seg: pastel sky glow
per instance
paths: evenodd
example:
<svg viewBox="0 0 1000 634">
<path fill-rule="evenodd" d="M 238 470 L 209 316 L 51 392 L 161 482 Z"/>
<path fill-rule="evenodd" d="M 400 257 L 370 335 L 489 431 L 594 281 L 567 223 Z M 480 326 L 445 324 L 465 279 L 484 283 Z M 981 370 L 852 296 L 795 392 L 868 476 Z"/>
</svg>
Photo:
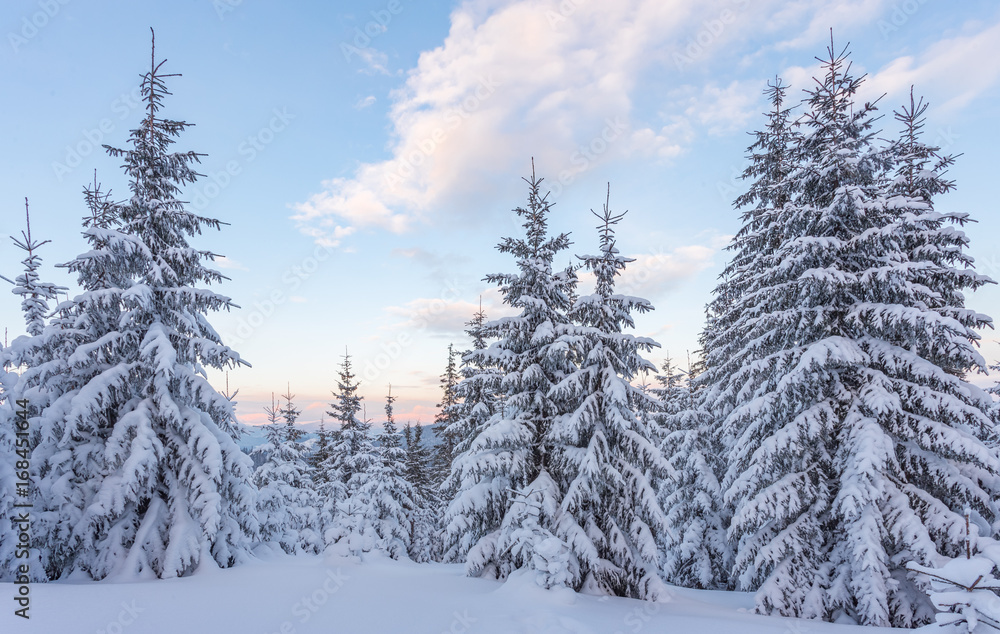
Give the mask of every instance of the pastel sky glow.
<svg viewBox="0 0 1000 634">
<path fill-rule="evenodd" d="M 326 411 L 344 348 L 354 356 L 370 418 L 379 419 L 387 385 L 392 384 L 401 421 L 431 422 L 449 341 L 466 348 L 462 328 L 481 301 L 489 317 L 504 314 L 498 293 L 481 279 L 514 266 L 493 248 L 501 237 L 520 230 L 511 209 L 523 203 L 532 156 L 556 203 L 550 228 L 570 232 L 574 243 L 561 265 L 598 247 L 590 210 L 600 208 L 610 181 L 612 209 L 630 211 L 619 230 L 619 249 L 637 260 L 620 283 L 625 291 L 650 299 L 658 310 L 637 320 L 637 331 L 662 343 L 653 361 L 695 350 L 705 304 L 726 259 L 725 245 L 740 223 L 731 201 L 739 194 L 748 133 L 763 124 L 763 87 L 778 74 L 795 96 L 808 86 L 833 29 L 838 48 L 849 42 L 856 74 L 868 73 L 863 97 L 880 100 L 886 139 L 897 134 L 892 114 L 912 86 L 931 103 L 926 138 L 961 157 L 950 175 L 959 185 L 939 205 L 973 215 L 971 251 L 981 272 L 1000 280 L 1000 220 L 994 195 L 1000 85 L 1000 6 L 991 0 L 951 3 L 935 0 L 383 0 L 339 2 L 256 0 L 151 1 L 9 0 L 0 7 L 0 118 L 4 151 L 0 157 L 0 203 L 5 237 L 22 230 L 24 196 L 31 200 L 33 233 L 52 242 L 43 249 L 45 277 L 70 287 L 74 281 L 54 266 L 84 249 L 79 223 L 85 212 L 81 191 L 94 175 L 120 199 L 128 190 L 123 175 L 99 144 L 123 145 L 139 118 L 137 83 L 149 64 L 149 26 L 156 28 L 157 52 L 173 77 L 165 115 L 195 124 L 177 147 L 206 153 L 200 171 L 207 175 L 186 194 L 196 210 L 229 223 L 221 232 L 198 237 L 196 244 L 226 255 L 216 263 L 232 279 L 219 289 L 243 308 L 211 318 L 217 329 L 254 367 L 231 373 L 243 422 L 262 422 L 262 405 L 289 383 L 309 423 Z M 969 296 L 968 306 L 1000 319 L 1000 289 L 993 285 Z M 0 322 L 12 338 L 24 332 L 16 298 L 0 301 Z M 21 254 L 7 239 L 0 248 L 0 275 L 17 276 Z M 981 351 L 990 363 L 1000 359 L 1000 335 L 986 330 Z"/>
</svg>

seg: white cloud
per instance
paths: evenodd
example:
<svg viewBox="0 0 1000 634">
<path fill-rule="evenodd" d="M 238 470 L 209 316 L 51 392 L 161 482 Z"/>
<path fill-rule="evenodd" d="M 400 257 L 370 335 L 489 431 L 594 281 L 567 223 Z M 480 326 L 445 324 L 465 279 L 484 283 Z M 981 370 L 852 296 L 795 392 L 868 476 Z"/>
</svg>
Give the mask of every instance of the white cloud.
<svg viewBox="0 0 1000 634">
<path fill-rule="evenodd" d="M 671 251 L 648 254 L 630 255 L 635 261 L 629 264 L 616 282 L 616 292 L 621 294 L 642 297 L 654 302 L 713 264 L 713 257 L 717 251 L 712 247 L 701 245 L 690 245 L 677 248 Z M 592 273 L 580 270 L 581 294 L 591 293 L 594 285 L 594 277 Z"/>
<path fill-rule="evenodd" d="M 912 84 L 918 94 L 927 94 L 942 111 L 959 110 L 983 92 L 994 85 L 1000 75 L 1000 22 L 973 33 L 940 40 L 917 56 L 908 55 L 897 58 L 873 74 L 866 82 L 866 96 L 870 98 L 887 92 L 890 97 L 899 97 L 907 93 Z"/>
<path fill-rule="evenodd" d="M 294 206 L 296 223 L 322 244 L 335 245 L 353 231 L 366 228 L 403 234 L 417 225 L 466 214 L 462 220 L 472 220 L 467 209 L 507 187 L 512 180 L 528 171 L 528 157 L 534 157 L 539 172 L 553 187 L 564 174 L 571 180 L 603 164 L 643 158 L 672 159 L 682 154 L 698 134 L 725 135 L 746 128 L 759 109 L 761 84 L 773 73 L 762 73 L 760 82 L 727 80 L 698 87 L 685 101 L 670 100 L 655 120 L 644 120 L 633 102 L 654 72 L 656 85 L 691 85 L 691 74 L 716 58 L 752 59 L 757 53 L 732 53 L 763 33 L 781 49 L 812 47 L 829 39 L 829 28 L 842 29 L 874 20 L 888 9 L 888 0 L 758 0 L 620 0 L 612 3 L 577 0 L 465 0 L 452 12 L 450 32 L 440 47 L 422 53 L 402 86 L 391 94 L 390 120 L 391 136 L 386 159 L 360 164 L 353 174 L 322 182 L 322 190 Z M 944 78 L 956 87 L 948 104 L 963 103 L 996 80 L 1000 34 L 992 30 L 942 42 L 919 59 L 901 58 L 877 74 L 868 85 L 898 86 L 911 81 Z M 809 68 L 794 67 L 786 71 L 795 95 L 811 85 Z M 678 69 L 671 56 L 697 41 L 706 42 L 688 67 Z M 369 66 L 385 69 L 385 60 L 369 50 Z M 759 50 L 775 50 L 768 43 Z"/>
<path fill-rule="evenodd" d="M 377 102 L 375 95 L 370 95 L 358 101 L 355 105 L 355 109 L 360 110 L 367 108 Z"/>
<path fill-rule="evenodd" d="M 393 129 L 390 159 L 361 165 L 353 176 L 325 181 L 322 192 L 295 206 L 295 219 L 313 235 L 325 238 L 329 227 L 377 228 L 399 233 L 435 214 L 460 208 L 462 201 L 480 200 L 485 192 L 495 191 L 496 177 L 525 172 L 529 157 L 534 155 L 541 174 L 551 177 L 566 169 L 578 173 L 601 163 L 633 154 L 671 156 L 681 151 L 673 127 L 631 124 L 632 94 L 639 70 L 652 61 L 647 52 L 661 46 L 672 34 L 676 35 L 696 4 L 693 0 L 626 0 L 614 3 L 541 3 L 534 0 L 517 0 L 505 3 L 466 2 L 453 12 L 450 34 L 439 48 L 424 52 L 402 88 L 394 93 L 390 117 Z"/>
<path fill-rule="evenodd" d="M 213 263 L 222 269 L 248 271 L 249 269 L 241 263 L 225 256 L 216 256 Z"/>
</svg>

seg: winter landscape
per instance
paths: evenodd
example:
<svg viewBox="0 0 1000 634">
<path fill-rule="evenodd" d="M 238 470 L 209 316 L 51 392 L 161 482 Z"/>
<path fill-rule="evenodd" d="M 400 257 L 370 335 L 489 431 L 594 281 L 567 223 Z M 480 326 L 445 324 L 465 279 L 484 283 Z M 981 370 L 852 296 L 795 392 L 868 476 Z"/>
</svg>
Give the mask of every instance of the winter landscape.
<svg viewBox="0 0 1000 634">
<path fill-rule="evenodd" d="M 835 633 L 917 628 L 946 633 L 1000 631 L 1000 350 L 991 316 L 1000 310 L 1000 226 L 990 170 L 1000 138 L 1000 10 L 990 1 L 797 0 L 443 0 L 296 4 L 209 0 L 199 3 L 15 1 L 0 9 L 8 36 L 2 64 L 5 154 L 0 189 L 6 244 L 0 252 L 0 326 L 0 632 L 450 632 L 619 633 L 660 632 Z"/>
</svg>

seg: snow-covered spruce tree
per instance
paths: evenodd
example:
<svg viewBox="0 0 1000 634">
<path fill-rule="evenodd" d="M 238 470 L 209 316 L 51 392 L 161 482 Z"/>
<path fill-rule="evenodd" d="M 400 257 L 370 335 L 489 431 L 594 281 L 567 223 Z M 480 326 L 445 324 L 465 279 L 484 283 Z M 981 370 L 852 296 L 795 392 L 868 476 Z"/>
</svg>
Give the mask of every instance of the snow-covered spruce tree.
<svg viewBox="0 0 1000 634">
<path fill-rule="evenodd" d="M 18 501 L 16 466 L 19 459 L 30 458 L 30 449 L 26 443 L 22 443 L 22 456 L 17 455 L 16 418 L 17 407 L 12 396 L 18 375 L 8 371 L 7 367 L 0 365 L 0 493 L 0 557 L 0 581 L 7 582 L 15 581 L 18 562 L 16 551 L 19 530 L 12 520 L 17 516 L 15 505 Z M 0 356 L 5 352 L 0 346 Z"/>
<path fill-rule="evenodd" d="M 626 214 L 612 214 L 607 200 L 601 213 L 592 212 L 599 220 L 600 254 L 580 257 L 586 268 L 595 274 L 595 293 L 578 298 L 569 315 L 572 325 L 561 325 L 558 342 L 575 351 L 581 366 L 556 384 L 549 393 L 564 413 L 556 416 L 547 436 L 553 450 L 550 468 L 563 493 L 556 518 L 555 534 L 572 550 L 571 566 L 578 566 L 572 586 L 589 592 L 655 600 L 665 591 L 658 575 L 660 561 L 657 543 L 665 529 L 664 518 L 651 480 L 666 475 L 666 464 L 655 443 L 653 427 L 639 419 L 638 410 L 654 408 L 653 398 L 630 382 L 642 372 L 656 372 L 655 366 L 640 355 L 659 346 L 653 340 L 624 332 L 635 327 L 632 313 L 644 313 L 654 309 L 648 300 L 614 293 L 616 279 L 633 260 L 621 255 L 616 247 L 615 226 Z"/>
<path fill-rule="evenodd" d="M 519 315 L 490 322 L 482 327 L 483 336 L 494 341 L 488 348 L 471 352 L 466 361 L 495 368 L 503 378 L 500 389 L 506 403 L 484 425 L 462 454 L 456 457 L 451 468 L 459 487 L 446 512 L 445 551 L 456 560 L 467 559 L 468 574 L 504 579 L 512 570 L 532 564 L 530 547 L 517 542 L 530 534 L 520 530 L 525 508 L 532 508 L 551 492 L 549 433 L 553 418 L 562 412 L 549 395 L 552 387 L 576 369 L 565 342 L 557 342 L 558 328 L 568 323 L 569 295 L 577 280 L 573 267 L 557 273 L 552 271 L 555 256 L 570 245 L 568 234 L 548 235 L 548 218 L 552 204 L 540 191 L 542 180 L 531 174 L 527 207 L 514 210 L 524 220 L 525 238 L 504 238 L 497 249 L 514 257 L 519 272 L 489 275 L 486 280 L 499 286 L 505 303 L 521 311 Z M 540 516 L 541 528 L 550 531 L 552 519 L 547 510 Z M 546 509 L 558 507 L 559 498 L 542 505 Z"/>
<path fill-rule="evenodd" d="M 290 391 L 290 383 L 286 389 L 286 394 L 280 397 L 286 401 L 279 411 L 280 415 L 286 426 L 285 435 L 289 440 L 298 443 L 306 433 L 294 425 L 302 411 L 295 407 L 293 400 L 295 396 Z"/>
<path fill-rule="evenodd" d="M 725 420 L 727 437 L 734 439 L 726 479 L 726 500 L 735 507 L 729 535 L 736 545 L 734 573 L 738 588 L 757 591 L 757 609 L 762 612 L 833 619 L 844 613 L 862 624 L 912 626 L 930 621 L 930 607 L 903 570 L 906 560 L 928 561 L 949 548 L 962 523 L 961 510 L 967 502 L 987 525 L 996 521 L 998 459 L 985 443 L 993 429 L 982 392 L 963 381 L 962 373 L 985 366 L 975 347 L 978 328 L 991 323 L 987 317 L 965 309 L 962 291 L 986 283 L 985 277 L 958 271 L 968 263 L 962 235 L 953 251 L 937 261 L 914 255 L 936 249 L 932 233 L 915 249 L 903 243 L 918 234 L 901 230 L 899 210 L 909 204 L 932 209 L 931 201 L 900 198 L 888 184 L 892 155 L 874 146 L 874 105 L 856 106 L 854 97 L 862 80 L 851 76 L 846 56 L 830 46 L 823 77 L 807 95 L 806 133 L 797 138 L 794 153 L 798 165 L 789 177 L 794 198 L 778 216 L 787 235 L 775 251 L 771 268 L 760 271 L 756 294 L 767 297 L 768 313 L 754 312 L 743 350 L 735 353 L 743 365 L 730 381 L 736 404 Z M 928 277 L 945 281 L 936 289 L 921 282 Z"/>
<path fill-rule="evenodd" d="M 688 370 L 683 377 L 665 363 L 660 395 L 664 402 L 663 431 L 665 435 L 659 447 L 669 466 L 667 475 L 658 482 L 659 497 L 668 528 L 662 534 L 662 571 L 666 580 L 675 585 L 705 589 L 721 589 L 727 587 L 728 571 L 731 564 L 727 536 L 727 515 L 723 507 L 720 474 L 724 472 L 724 448 L 705 399 L 708 389 L 699 381 L 689 359 Z"/>
<path fill-rule="evenodd" d="M 25 197 L 25 230 L 21 232 L 21 238 L 10 237 L 15 245 L 26 253 L 26 257 L 22 262 L 24 266 L 24 272 L 16 278 L 12 292 L 22 298 L 21 308 L 25 321 L 27 334 L 33 337 L 40 337 L 44 329 L 49 311 L 49 301 L 57 300 L 57 294 L 67 290 L 52 283 L 41 281 L 38 271 L 41 265 L 41 257 L 35 252 L 42 246 L 50 242 L 48 240 L 40 241 L 32 237 L 31 232 L 28 199 Z"/>
<path fill-rule="evenodd" d="M 456 443 L 454 449 L 456 455 L 465 452 L 486 423 L 499 409 L 497 395 L 501 377 L 494 365 L 487 365 L 483 353 L 488 346 L 483 327 L 487 324 L 486 315 L 480 303 L 480 308 L 466 324 L 466 332 L 473 344 L 472 348 L 464 352 L 462 356 L 463 361 L 460 370 L 461 379 L 454 389 L 453 419 L 448 431 Z"/>
<path fill-rule="evenodd" d="M 391 388 L 386 405 L 386 420 L 378 449 L 366 438 L 360 443 L 355 465 L 365 468 L 355 471 L 348 483 L 348 497 L 340 505 L 340 517 L 330 535 L 335 553 L 356 555 L 366 552 L 379 551 L 395 559 L 407 556 L 410 543 L 410 521 L 413 511 L 412 488 L 406 479 L 406 456 L 394 421 Z"/>
<path fill-rule="evenodd" d="M 756 340 L 772 325 L 765 321 L 769 310 L 768 282 L 771 271 L 781 263 L 774 256 L 785 237 L 784 213 L 793 196 L 795 184 L 789 176 L 797 166 L 794 154 L 799 132 L 792 126 L 791 111 L 786 104 L 787 86 L 778 78 L 763 91 L 771 106 L 764 129 L 754 133 L 754 141 L 747 150 L 748 165 L 741 177 L 750 182 L 749 189 L 735 200 L 735 207 L 744 209 L 741 215 L 742 226 L 727 248 L 733 255 L 721 275 L 721 280 L 707 309 L 707 323 L 700 340 L 706 370 L 697 381 L 712 392 L 707 400 L 716 419 L 722 421 L 745 396 L 741 391 L 747 384 L 744 374 L 756 358 L 766 356 L 771 350 L 768 340 Z M 735 439 L 727 438 L 725 443 L 730 447 Z"/>
<path fill-rule="evenodd" d="M 338 539 L 341 534 L 338 529 L 331 533 L 337 526 L 339 518 L 339 505 L 348 496 L 348 484 L 355 473 L 366 470 L 375 453 L 368 434 L 370 424 L 357 418 L 362 409 L 362 397 L 357 392 L 359 385 L 353 372 L 350 355 L 346 351 L 338 375 L 338 388 L 334 395 L 336 399 L 327 413 L 339 427 L 330 434 L 330 441 L 327 449 L 328 455 L 316 471 L 320 474 L 318 491 L 321 501 L 321 521 L 324 528 L 325 541 L 328 546 Z"/>
<path fill-rule="evenodd" d="M 410 520 L 410 558 L 419 563 L 433 561 L 439 549 L 438 522 L 440 504 L 438 489 L 434 485 L 431 470 L 432 457 L 430 450 L 423 442 L 423 426 L 414 426 L 407 422 L 403 430 L 406 458 L 406 480 L 411 484 L 413 508 Z"/>
<path fill-rule="evenodd" d="M 480 300 L 480 308 L 466 324 L 466 333 L 472 342 L 472 348 L 463 353 L 460 373 L 462 378 L 455 387 L 455 403 L 453 407 L 453 420 L 449 428 L 449 435 L 454 439 L 454 453 L 456 457 L 465 453 L 493 415 L 499 411 L 500 405 L 497 395 L 501 377 L 494 363 L 487 366 L 487 361 L 482 353 L 487 347 L 487 340 L 483 330 L 488 321 Z M 450 499 L 460 487 L 459 472 L 453 469 L 442 487 Z M 464 561 L 466 553 L 449 550 L 441 554 L 442 560 L 447 562 Z"/>
<path fill-rule="evenodd" d="M 718 530 L 729 526 L 733 505 L 721 500 L 722 483 L 728 466 L 726 456 L 735 446 L 739 426 L 720 424 L 742 403 L 751 398 L 755 384 L 747 374 L 768 372 L 754 364 L 774 353 L 775 344 L 768 335 L 776 323 L 768 320 L 771 309 L 768 285 L 775 268 L 781 266 L 776 254 L 785 237 L 784 216 L 796 190 L 791 174 L 796 168 L 795 147 L 800 135 L 793 124 L 786 98 L 787 87 L 778 77 L 763 91 L 770 104 L 765 128 L 754 133 L 754 140 L 747 150 L 748 165 L 741 177 L 751 182 L 747 192 L 737 198 L 734 205 L 745 210 L 740 214 L 743 224 L 727 248 L 732 254 L 706 312 L 706 324 L 700 338 L 705 371 L 689 382 L 683 391 L 691 396 L 687 405 L 661 419 L 665 436 L 661 449 L 672 465 L 671 476 L 661 483 L 661 502 L 669 520 L 668 540 L 664 544 L 664 572 L 670 582 L 695 587 L 724 587 L 732 561 L 732 542 L 719 536 Z"/>
<path fill-rule="evenodd" d="M 332 436 L 330 431 L 326 428 L 324 416 L 321 416 L 315 448 L 308 458 L 309 462 L 314 474 L 314 482 L 318 485 L 325 480 L 325 470 L 320 467 L 329 457 L 329 447 L 331 443 Z"/>
<path fill-rule="evenodd" d="M 99 293 L 111 282 L 123 280 L 122 272 L 100 260 L 78 277 L 81 285 L 88 293 L 59 305 L 46 325 L 38 316 L 47 312 L 46 292 L 34 293 L 50 286 L 37 281 L 37 256 L 32 249 L 24 249 L 30 253 L 25 262 L 26 274 L 18 279 L 14 292 L 25 296 L 22 306 L 28 328 L 37 332 L 37 326 L 42 325 L 41 333 L 16 338 L 4 351 L 3 366 L 19 369 L 20 375 L 10 397 L 27 403 L 30 433 L 32 480 L 36 484 L 33 513 L 33 531 L 41 558 L 31 567 L 38 580 L 58 578 L 77 550 L 72 535 L 83 510 L 83 504 L 93 493 L 97 481 L 92 475 L 103 456 L 103 437 L 97 437 L 95 430 L 110 427 L 95 420 L 99 415 L 94 415 L 84 423 L 89 427 L 75 427 L 75 443 L 70 455 L 60 445 L 67 427 L 63 417 L 46 409 L 62 397 L 64 408 L 77 392 L 103 369 L 73 354 L 83 345 L 92 345 L 117 327 L 120 314 L 119 306 Z M 109 201 L 109 194 L 102 194 L 95 175 L 94 188 L 86 187 L 83 192 L 91 215 L 84 218 L 85 235 L 94 253 L 107 245 L 102 232 L 117 221 L 117 212 Z M 35 242 L 26 231 L 24 245 Z"/>
<path fill-rule="evenodd" d="M 302 432 L 294 426 L 294 417 L 280 422 L 273 422 L 265 427 L 267 441 L 254 449 L 254 454 L 264 459 L 253 475 L 258 491 L 257 508 L 260 519 L 260 540 L 265 543 L 273 543 L 289 554 L 320 552 L 323 547 L 317 497 L 305 457 L 305 449 L 298 440 Z"/>
<path fill-rule="evenodd" d="M 43 508 L 40 519 L 57 549 L 48 565 L 52 577 L 81 572 L 99 580 L 111 575 L 171 577 L 186 575 L 202 564 L 230 566 L 245 559 L 258 530 L 250 460 L 238 447 L 231 403 L 210 385 L 202 368 L 224 369 L 243 363 L 237 353 L 223 344 L 207 319 L 207 313 L 232 307 L 230 299 L 202 287 L 226 279 L 205 264 L 214 254 L 189 246 L 189 238 L 222 223 L 190 213 L 178 197 L 182 187 L 198 179 L 191 165 L 199 159 L 195 152 L 170 152 L 170 147 L 188 124 L 159 116 L 167 89 L 154 51 L 151 69 L 143 78 L 141 89 L 146 112 L 139 127 L 131 132 L 129 149 L 106 148 L 111 156 L 121 158 L 130 181 L 131 199 L 114 206 L 112 219 L 90 221 L 84 234 L 93 248 L 66 265 L 85 290 L 65 306 L 60 345 L 73 349 L 58 372 L 43 371 L 42 387 L 52 395 L 40 417 L 50 432 L 39 448 Z"/>
<path fill-rule="evenodd" d="M 455 454 L 456 440 L 453 427 L 457 414 L 456 406 L 459 402 L 456 391 L 459 380 L 457 360 L 458 354 L 454 349 L 454 345 L 449 342 L 446 368 L 439 381 L 442 391 L 442 399 L 437 405 L 438 411 L 434 421 L 440 440 L 434 451 L 433 473 L 435 481 L 438 486 L 447 488 L 452 461 Z M 441 490 L 442 496 L 449 499 L 454 491 Z"/>
</svg>

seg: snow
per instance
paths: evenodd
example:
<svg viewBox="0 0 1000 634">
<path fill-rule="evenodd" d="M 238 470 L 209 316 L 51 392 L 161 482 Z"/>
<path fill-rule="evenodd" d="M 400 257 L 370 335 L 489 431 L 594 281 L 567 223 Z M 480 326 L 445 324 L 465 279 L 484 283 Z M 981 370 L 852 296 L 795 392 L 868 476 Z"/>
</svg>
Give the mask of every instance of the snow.
<svg viewBox="0 0 1000 634">
<path fill-rule="evenodd" d="M 130 634 L 156 634 L 228 632 L 299 634 L 340 632 L 475 633 L 593 634 L 653 632 L 695 632 L 699 634 L 811 634 L 861 632 L 872 634 L 889 630 L 750 614 L 752 594 L 693 590 L 670 587 L 664 602 L 654 603 L 630 599 L 582 595 L 563 588 L 544 590 L 536 585 L 533 571 L 514 572 L 506 583 L 466 577 L 460 564 L 418 564 L 367 554 L 364 561 L 326 556 L 268 554 L 247 564 L 226 570 L 201 569 L 191 577 L 123 583 L 95 582 L 57 582 L 31 585 L 31 621 L 26 623 L 6 609 L 0 613 L 0 632 L 124 632 Z M 13 596 L 13 584 L 0 584 L 0 596 Z"/>
</svg>

